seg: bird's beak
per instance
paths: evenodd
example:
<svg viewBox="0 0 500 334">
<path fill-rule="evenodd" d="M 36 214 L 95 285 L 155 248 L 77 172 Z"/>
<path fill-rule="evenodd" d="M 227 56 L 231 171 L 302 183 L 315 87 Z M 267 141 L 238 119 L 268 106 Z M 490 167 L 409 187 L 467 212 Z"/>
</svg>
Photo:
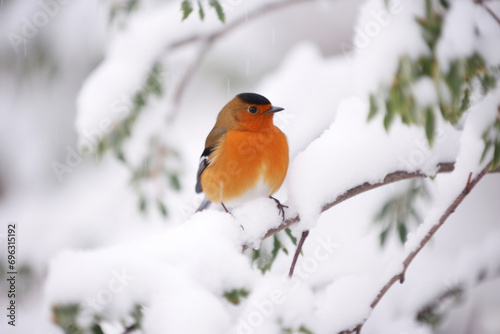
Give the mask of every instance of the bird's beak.
<svg viewBox="0 0 500 334">
<path fill-rule="evenodd" d="M 284 110 L 284 108 L 276 106 L 273 106 L 273 107 L 264 113 L 265 114 L 267 114 L 279 112 L 283 110 Z"/>
</svg>

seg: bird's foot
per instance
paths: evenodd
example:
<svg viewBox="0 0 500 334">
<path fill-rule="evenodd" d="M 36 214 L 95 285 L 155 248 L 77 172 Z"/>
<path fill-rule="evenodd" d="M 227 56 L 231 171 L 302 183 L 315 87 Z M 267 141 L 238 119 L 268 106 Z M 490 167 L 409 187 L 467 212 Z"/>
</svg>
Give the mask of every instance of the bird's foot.
<svg viewBox="0 0 500 334">
<path fill-rule="evenodd" d="M 283 221 L 285 220 L 285 212 L 284 208 L 288 208 L 288 206 L 286 205 L 281 204 L 279 200 L 271 196 L 268 197 L 272 199 L 276 202 L 276 204 L 278 209 L 282 217 Z"/>
</svg>

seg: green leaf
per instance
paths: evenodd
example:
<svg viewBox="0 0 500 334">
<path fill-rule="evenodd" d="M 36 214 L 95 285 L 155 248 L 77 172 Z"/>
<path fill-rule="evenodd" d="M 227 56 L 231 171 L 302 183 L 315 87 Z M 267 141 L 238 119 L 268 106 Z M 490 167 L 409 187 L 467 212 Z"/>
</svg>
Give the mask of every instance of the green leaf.
<svg viewBox="0 0 500 334">
<path fill-rule="evenodd" d="M 469 88 L 466 88 L 463 93 L 463 95 L 460 107 L 459 106 L 461 115 L 462 114 L 467 110 L 469 109 L 470 105 L 470 93 L 471 93 Z"/>
<path fill-rule="evenodd" d="M 139 200 L 139 208 L 140 212 L 145 213 L 147 209 L 147 205 L 146 200 L 142 195 Z"/>
<path fill-rule="evenodd" d="M 427 310 L 423 313 L 419 313 L 417 316 L 417 321 L 429 325 L 432 329 L 437 329 L 442 322 L 443 318 L 443 315 L 436 312 L 435 308 Z"/>
<path fill-rule="evenodd" d="M 142 92 L 140 92 L 136 94 L 134 98 L 134 107 L 138 109 L 141 109 L 146 104 L 146 100 Z"/>
<path fill-rule="evenodd" d="M 271 253 L 272 257 L 272 259 L 269 269 L 276 258 L 279 251 L 282 247 L 282 245 L 277 234 L 274 234 L 273 236 L 274 240 L 273 245 L 273 249 Z"/>
<path fill-rule="evenodd" d="M 385 242 L 386 242 L 388 234 L 390 230 L 390 227 L 388 227 L 381 232 L 379 236 L 380 245 L 383 246 L 384 246 Z"/>
<path fill-rule="evenodd" d="M 500 166 L 500 141 L 497 141 L 494 146 L 494 153 L 492 165 L 491 169 L 493 170 Z"/>
<path fill-rule="evenodd" d="M 254 250 L 252 256 L 252 262 L 255 262 L 257 266 L 263 274 L 271 269 L 272 265 L 278 254 L 281 249 L 285 252 L 285 249 L 279 238 L 276 233 L 273 237 L 273 248 L 271 253 L 262 252 L 259 250 Z"/>
<path fill-rule="evenodd" d="M 403 222 L 399 222 L 397 226 L 398 233 L 400 241 L 404 244 L 406 242 L 407 236 L 407 230 L 406 226 Z"/>
<path fill-rule="evenodd" d="M 98 158 L 102 158 L 104 154 L 108 147 L 107 142 L 105 138 L 102 139 L 102 140 L 98 142 L 97 151 L 97 156 Z"/>
<path fill-rule="evenodd" d="M 496 84 L 497 82 L 495 77 L 486 73 L 483 77 L 480 76 L 480 80 L 482 91 L 483 94 L 487 94 L 490 90 L 496 87 Z"/>
<path fill-rule="evenodd" d="M 78 334 L 83 334 L 83 330 L 76 324 L 76 319 L 80 310 L 79 305 L 73 304 L 69 304 L 71 305 L 54 306 L 52 310 L 54 322 L 58 325 L 63 329 L 65 333 Z"/>
<path fill-rule="evenodd" d="M 190 0 L 183 0 L 183 1 L 181 4 L 181 9 L 183 13 L 182 21 L 183 20 L 184 20 L 190 15 L 193 10 L 193 8 Z"/>
<path fill-rule="evenodd" d="M 223 9 L 218 0 L 211 0 L 210 2 L 210 6 L 212 6 L 215 10 L 219 19 L 222 23 L 225 23 L 225 15 Z"/>
<path fill-rule="evenodd" d="M 285 232 L 289 237 L 291 240 L 294 246 L 295 245 L 296 247 L 297 243 L 297 238 L 293 236 L 290 228 L 286 228 L 285 231 Z"/>
<path fill-rule="evenodd" d="M 374 95 L 372 93 L 369 98 L 369 101 L 370 105 L 368 118 L 367 120 L 369 121 L 377 114 L 378 110 L 377 103 Z"/>
<path fill-rule="evenodd" d="M 487 154 L 492 146 L 493 143 L 490 141 L 486 141 L 484 149 L 482 155 L 480 159 L 480 163 L 482 163 L 484 160 Z"/>
<path fill-rule="evenodd" d="M 394 202 L 392 201 L 388 201 L 388 202 L 384 204 L 380 212 L 375 216 L 375 220 L 378 221 L 382 221 L 388 214 L 388 213 L 392 207 Z"/>
<path fill-rule="evenodd" d="M 99 324 L 98 325 L 97 323 L 92 326 L 91 331 L 94 334 L 105 334 L 103 330 L 102 329 Z"/>
<path fill-rule="evenodd" d="M 392 122 L 393 121 L 395 112 L 392 104 L 391 101 L 386 101 L 386 107 L 387 111 L 383 121 L 385 130 L 388 131 Z"/>
<path fill-rule="evenodd" d="M 129 13 L 134 10 L 138 7 L 139 1 L 137 0 L 131 0 L 127 3 L 126 10 Z"/>
<path fill-rule="evenodd" d="M 199 10 L 198 12 L 201 20 L 203 21 L 205 16 L 204 10 L 202 5 L 200 1 L 201 0 L 198 0 L 198 6 Z"/>
<path fill-rule="evenodd" d="M 257 250 L 253 250 L 252 255 L 252 262 L 257 260 L 260 256 L 260 249 L 255 249 Z"/>
<path fill-rule="evenodd" d="M 425 131 L 428 142 L 431 147 L 432 147 L 435 134 L 435 116 L 433 111 L 431 107 L 430 107 L 426 109 L 425 122 Z"/>
<path fill-rule="evenodd" d="M 304 326 L 302 324 L 298 330 L 299 333 L 310 334 L 314 334 L 314 333 Z"/>
<path fill-rule="evenodd" d="M 465 80 L 465 67 L 463 61 L 456 60 L 451 62 L 449 71 L 446 77 L 446 82 L 452 94 L 452 101 L 454 102 L 458 101 L 460 96 L 462 92 L 462 87 Z"/>
<path fill-rule="evenodd" d="M 116 155 L 117 159 L 124 163 L 126 163 L 127 162 L 124 154 L 123 151 L 122 152 L 121 150 L 117 152 Z"/>
<path fill-rule="evenodd" d="M 159 199 L 157 199 L 157 204 L 158 208 L 161 213 L 163 217 L 167 217 L 168 215 L 167 209 L 164 203 Z"/>
<path fill-rule="evenodd" d="M 434 58 L 428 57 L 420 57 L 418 61 L 418 74 L 419 76 L 423 76 L 432 77 L 433 59 Z"/>
<path fill-rule="evenodd" d="M 449 7 L 449 3 L 448 0 L 440 0 L 440 4 L 446 9 L 450 8 Z"/>
<path fill-rule="evenodd" d="M 132 315 L 135 321 L 137 322 L 141 322 L 143 317 L 142 309 L 140 305 L 135 305 L 134 312 L 133 310 Z"/>
<path fill-rule="evenodd" d="M 230 302 L 235 305 L 241 304 L 240 303 L 242 298 L 246 298 L 249 294 L 249 293 L 250 292 L 243 288 L 239 289 L 234 289 L 228 292 L 224 292 L 224 297 Z"/>
<path fill-rule="evenodd" d="M 181 189 L 181 186 L 179 178 L 177 174 L 173 174 L 171 175 L 170 176 L 170 183 L 173 188 L 178 191 Z"/>
</svg>

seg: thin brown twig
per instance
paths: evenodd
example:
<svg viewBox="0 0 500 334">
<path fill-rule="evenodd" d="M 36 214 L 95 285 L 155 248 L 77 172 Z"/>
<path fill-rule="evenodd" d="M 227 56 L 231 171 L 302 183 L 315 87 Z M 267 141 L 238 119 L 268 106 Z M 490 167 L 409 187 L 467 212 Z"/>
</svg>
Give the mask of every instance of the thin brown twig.
<svg viewBox="0 0 500 334">
<path fill-rule="evenodd" d="M 500 24 L 500 19 L 491 9 L 491 8 L 484 3 L 486 1 L 482 0 L 474 0 L 475 3 L 478 4 L 484 8 L 496 21 L 496 22 Z"/>
<path fill-rule="evenodd" d="M 289 276 L 290 278 L 294 275 L 293 274 L 299 254 L 300 254 L 304 243 L 309 234 L 309 230 L 307 230 L 302 232 L 301 238 L 297 246 L 289 272 Z"/>
<path fill-rule="evenodd" d="M 132 332 L 137 329 L 137 324 L 133 324 L 125 328 L 125 332 L 124 330 L 123 334 L 128 334 Z"/>
</svg>

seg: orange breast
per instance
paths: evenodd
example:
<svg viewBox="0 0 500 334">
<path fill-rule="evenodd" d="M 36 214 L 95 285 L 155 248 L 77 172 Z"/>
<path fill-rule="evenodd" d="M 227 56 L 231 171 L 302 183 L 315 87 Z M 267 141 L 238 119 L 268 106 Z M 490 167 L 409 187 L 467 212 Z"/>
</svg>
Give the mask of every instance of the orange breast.
<svg viewBox="0 0 500 334">
<path fill-rule="evenodd" d="M 287 172 L 289 160 L 288 146 L 285 135 L 276 127 L 272 125 L 256 132 L 250 131 L 232 130 L 228 131 L 221 143 L 214 152 L 209 167 L 206 168 L 201 176 L 201 182 L 203 190 L 208 199 L 215 203 L 223 202 L 229 206 L 240 205 L 239 200 L 243 199 L 248 200 L 263 196 L 269 196 L 278 190 L 284 181 Z"/>
</svg>

